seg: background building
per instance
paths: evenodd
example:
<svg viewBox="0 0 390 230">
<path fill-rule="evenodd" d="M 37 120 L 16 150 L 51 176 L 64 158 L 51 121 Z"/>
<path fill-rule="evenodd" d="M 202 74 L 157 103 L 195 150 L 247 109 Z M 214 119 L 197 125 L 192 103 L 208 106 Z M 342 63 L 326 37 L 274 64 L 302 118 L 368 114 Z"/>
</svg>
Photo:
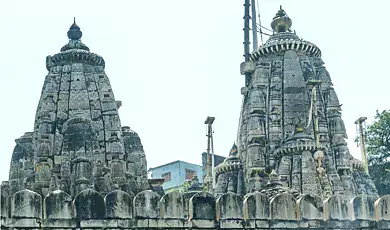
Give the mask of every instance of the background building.
<svg viewBox="0 0 390 230">
<path fill-rule="evenodd" d="M 203 152 L 202 155 L 202 167 L 203 177 L 201 178 L 205 179 L 204 178 L 207 174 L 207 152 Z M 215 155 L 214 153 L 214 167 L 218 166 L 221 163 L 225 160 L 225 157 L 219 155 Z M 209 157 L 210 159 L 210 165 L 212 161 L 211 157 L 211 153 Z M 210 175 L 212 175 L 212 168 L 210 171 Z"/>
<path fill-rule="evenodd" d="M 169 163 L 149 169 L 152 178 L 164 178 L 165 182 L 163 183 L 163 187 L 165 191 L 177 188 L 179 188 L 185 181 L 190 180 L 196 175 L 199 179 L 199 183 L 203 183 L 202 166 L 182 161 L 178 160 L 173 162 Z"/>
</svg>

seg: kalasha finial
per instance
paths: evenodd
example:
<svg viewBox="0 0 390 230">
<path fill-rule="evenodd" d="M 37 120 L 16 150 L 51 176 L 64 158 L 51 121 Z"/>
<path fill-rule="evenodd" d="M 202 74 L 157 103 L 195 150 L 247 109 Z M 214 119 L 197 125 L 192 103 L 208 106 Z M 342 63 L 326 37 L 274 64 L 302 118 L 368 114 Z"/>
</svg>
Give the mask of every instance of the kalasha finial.
<svg viewBox="0 0 390 230">
<path fill-rule="evenodd" d="M 67 33 L 68 38 L 71 40 L 80 40 L 82 36 L 82 33 L 79 26 L 78 27 L 75 20 L 75 16 L 74 18 L 74 22 L 69 29 L 69 31 Z"/>
<path fill-rule="evenodd" d="M 278 33 L 280 32 L 284 32 L 288 31 L 291 27 L 292 26 L 292 22 L 290 18 L 288 17 L 286 13 L 282 8 L 282 6 L 280 6 L 280 9 L 275 16 L 272 21 L 271 26 L 274 31 Z"/>
</svg>

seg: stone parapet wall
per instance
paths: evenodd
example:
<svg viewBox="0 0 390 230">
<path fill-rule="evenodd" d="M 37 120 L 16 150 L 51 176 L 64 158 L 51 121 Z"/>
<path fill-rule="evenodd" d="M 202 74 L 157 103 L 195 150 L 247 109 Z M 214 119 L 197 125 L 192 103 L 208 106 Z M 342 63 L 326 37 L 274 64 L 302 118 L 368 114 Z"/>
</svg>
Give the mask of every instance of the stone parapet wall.
<svg viewBox="0 0 390 230">
<path fill-rule="evenodd" d="M 134 196 L 119 190 L 111 192 L 104 197 L 94 190 L 88 189 L 81 192 L 73 199 L 65 192 L 58 190 L 51 192 L 44 198 L 31 190 L 21 190 L 8 199 L 2 192 L 1 203 L 1 229 L 123 229 L 143 228 L 148 229 L 156 228 L 163 229 L 286 229 L 390 229 L 390 194 L 380 198 L 364 195 L 360 195 L 350 199 L 341 195 L 334 195 L 323 202 L 319 197 L 308 195 L 301 196 L 297 199 L 290 194 L 282 193 L 269 200 L 266 195 L 258 192 L 242 197 L 233 193 L 227 193 L 217 197 L 205 192 L 192 192 L 186 193 L 172 192 L 161 197 L 156 193 L 148 190 L 141 192 Z"/>
</svg>

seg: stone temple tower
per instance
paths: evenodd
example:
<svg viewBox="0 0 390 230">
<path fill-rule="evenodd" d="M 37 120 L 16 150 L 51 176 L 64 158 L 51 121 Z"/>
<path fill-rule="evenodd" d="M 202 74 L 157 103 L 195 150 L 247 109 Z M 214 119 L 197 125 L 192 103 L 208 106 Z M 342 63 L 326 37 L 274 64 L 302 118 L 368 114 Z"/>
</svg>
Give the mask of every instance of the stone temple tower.
<svg viewBox="0 0 390 230">
<path fill-rule="evenodd" d="M 242 176 L 235 176 L 231 178 L 244 178 L 235 184 L 244 184 L 246 193 L 259 189 L 267 183 L 269 173 L 275 169 L 280 178 L 282 184 L 303 194 L 316 194 L 324 199 L 333 194 L 355 195 L 361 193 L 376 194 L 376 189 L 368 175 L 363 169 L 362 163 L 352 157 L 348 149 L 346 141 L 347 135 L 341 115 L 341 108 L 330 77 L 321 58 L 321 51 L 315 44 L 301 39 L 295 33 L 291 31 L 292 21 L 281 7 L 270 25 L 274 32 L 267 42 L 251 55 L 251 60 L 241 64 L 241 73 L 250 76 L 245 85 L 241 90 L 243 98 L 237 141 L 239 155 L 243 165 L 242 170 L 235 173 Z M 218 175 L 216 190 L 220 193 L 227 192 L 228 188 L 227 183 L 230 179 L 226 177 L 234 171 L 230 169 Z M 236 187 L 236 192 L 241 191 L 242 187 Z"/>
<path fill-rule="evenodd" d="M 82 190 L 89 188 L 93 189 L 104 195 L 110 191 L 118 189 L 135 194 L 148 188 L 146 159 L 141 141 L 137 134 L 128 127 L 122 127 L 118 112 L 121 102 L 116 101 L 108 78 L 104 71 L 105 65 L 104 59 L 98 55 L 91 53 L 88 47 L 80 41 L 82 33 L 79 27 L 73 22 L 68 32 L 69 43 L 62 47 L 61 52 L 46 58 L 46 67 L 49 72 L 45 79 L 36 113 L 35 122 L 33 132 L 28 132 L 18 139 L 12 156 L 8 186 L 10 195 L 25 188 L 44 195 L 53 190 L 60 189 L 68 193 L 73 197 Z"/>
</svg>

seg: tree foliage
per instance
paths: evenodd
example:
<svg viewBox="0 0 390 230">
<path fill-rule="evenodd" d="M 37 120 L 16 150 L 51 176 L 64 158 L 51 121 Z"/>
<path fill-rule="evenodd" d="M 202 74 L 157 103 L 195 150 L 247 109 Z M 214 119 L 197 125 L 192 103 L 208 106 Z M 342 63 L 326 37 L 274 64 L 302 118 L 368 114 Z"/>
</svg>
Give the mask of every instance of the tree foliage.
<svg viewBox="0 0 390 230">
<path fill-rule="evenodd" d="M 385 110 L 381 112 L 377 111 L 374 122 L 367 127 L 365 135 L 366 137 L 366 145 L 368 161 L 370 175 L 374 182 L 378 190 L 379 195 L 390 194 L 390 110 Z"/>
</svg>

